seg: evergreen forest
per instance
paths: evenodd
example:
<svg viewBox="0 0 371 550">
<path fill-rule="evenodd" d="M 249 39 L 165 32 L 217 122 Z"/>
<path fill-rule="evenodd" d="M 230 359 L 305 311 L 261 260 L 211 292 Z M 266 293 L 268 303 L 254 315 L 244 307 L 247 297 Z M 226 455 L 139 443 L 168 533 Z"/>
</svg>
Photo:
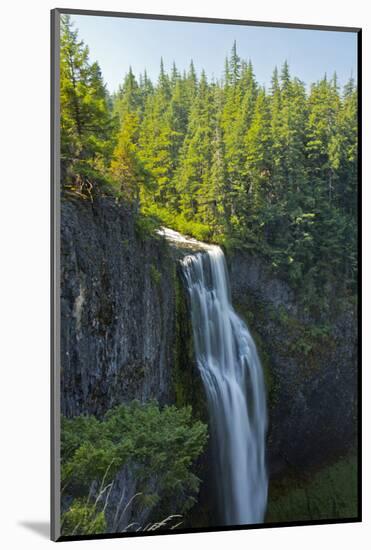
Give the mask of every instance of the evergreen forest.
<svg viewBox="0 0 371 550">
<path fill-rule="evenodd" d="M 179 70 L 176 59 L 169 68 L 161 57 L 156 80 L 123 65 L 121 85 L 114 93 L 108 91 L 102 71 L 68 14 L 61 16 L 60 51 L 61 296 L 61 532 L 64 537 L 118 532 L 245 524 L 241 521 L 220 523 L 215 504 L 219 480 L 210 481 L 215 464 L 215 424 L 224 426 L 225 409 L 211 421 L 210 405 L 201 382 L 196 336 L 203 332 L 213 372 L 217 343 L 228 342 L 219 348 L 224 382 L 245 352 L 241 372 L 252 370 L 251 378 L 238 378 L 245 408 L 252 418 L 226 424 L 225 442 L 237 424 L 244 439 L 250 420 L 262 423 L 262 472 L 267 461 L 267 487 L 261 484 L 266 506 L 265 523 L 352 518 L 357 517 L 357 369 L 358 129 L 358 89 L 352 76 L 341 86 L 336 73 L 323 75 L 317 82 L 304 82 L 292 73 L 287 61 L 272 69 L 270 83 L 264 86 L 256 78 L 253 60 L 240 55 L 238 42 L 231 42 L 222 73 L 213 79 L 191 58 L 187 70 Z M 162 226 L 201 241 L 196 247 L 175 250 L 158 231 Z M 210 273 L 225 271 L 223 282 L 210 289 Z M 212 318 L 198 327 L 202 305 Z M 199 245 L 210 256 L 204 274 Z M 258 372 L 262 379 L 259 392 L 251 393 Z M 220 246 L 218 258 L 210 253 L 210 243 Z M 237 383 L 226 388 L 226 403 Z M 183 261 L 190 251 L 194 263 Z M 262 406 L 252 410 L 254 399 Z M 209 337 L 213 326 L 218 336 Z"/>
<path fill-rule="evenodd" d="M 354 293 L 356 277 L 357 205 L 357 89 L 352 77 L 341 90 L 336 74 L 328 75 L 308 87 L 291 73 L 286 61 L 280 68 L 274 68 L 269 89 L 263 87 L 256 81 L 252 61 L 239 58 L 237 43 L 232 44 L 230 54 L 225 60 L 225 69 L 219 80 L 209 80 L 203 71 L 198 74 L 192 61 L 187 72 L 180 73 L 174 61 L 170 73 L 165 70 L 163 61 L 159 59 L 159 76 L 153 83 L 146 74 L 134 75 L 130 68 L 118 91 L 112 95 L 108 94 L 98 62 L 90 62 L 88 48 L 80 39 L 69 18 L 65 16 L 62 22 L 61 45 L 61 148 L 63 191 L 77 193 L 92 199 L 97 194 L 112 194 L 132 205 L 145 226 L 160 223 L 205 241 L 214 242 L 226 247 L 242 248 L 264 256 L 294 286 L 303 286 L 313 292 L 320 291 L 330 281 L 340 281 L 348 293 Z"/>
</svg>

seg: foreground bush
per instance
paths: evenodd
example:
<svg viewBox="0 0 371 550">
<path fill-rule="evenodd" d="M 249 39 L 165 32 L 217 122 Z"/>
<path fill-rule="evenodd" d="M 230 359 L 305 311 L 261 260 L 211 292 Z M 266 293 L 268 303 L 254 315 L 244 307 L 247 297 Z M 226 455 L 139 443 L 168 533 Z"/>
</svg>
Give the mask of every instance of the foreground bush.
<svg viewBox="0 0 371 550">
<path fill-rule="evenodd" d="M 152 506 L 156 504 L 159 510 L 164 509 L 172 502 L 174 506 L 181 507 L 176 512 L 185 512 L 194 504 L 199 488 L 200 480 L 191 470 L 193 462 L 201 454 L 207 439 L 207 426 L 201 422 L 192 420 L 192 411 L 189 406 L 179 409 L 174 406 L 167 406 L 161 409 L 155 401 L 144 404 L 135 401 L 128 405 L 122 405 L 108 411 L 102 420 L 86 415 L 68 419 L 63 417 L 61 429 L 61 467 L 62 495 L 67 495 L 71 503 L 62 520 L 63 535 L 96 533 L 106 531 L 106 523 L 104 513 L 110 489 L 118 472 L 126 465 L 135 465 L 137 488 L 141 493 L 142 502 L 148 501 Z M 156 478 L 156 493 L 150 480 Z"/>
</svg>

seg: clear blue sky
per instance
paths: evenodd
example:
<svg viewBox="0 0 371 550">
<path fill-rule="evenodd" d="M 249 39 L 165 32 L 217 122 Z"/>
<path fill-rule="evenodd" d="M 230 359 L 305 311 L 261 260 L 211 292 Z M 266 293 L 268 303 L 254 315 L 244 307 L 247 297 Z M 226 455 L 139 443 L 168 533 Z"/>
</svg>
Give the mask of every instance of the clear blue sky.
<svg viewBox="0 0 371 550">
<path fill-rule="evenodd" d="M 89 47 L 91 61 L 99 61 L 108 90 L 112 92 L 116 91 L 130 65 L 137 76 L 146 69 L 149 76 L 155 81 L 158 75 L 161 55 L 166 69 L 170 70 L 174 59 L 180 71 L 188 68 L 192 58 L 198 73 L 204 68 L 209 77 L 221 78 L 223 71 L 225 58 L 230 52 L 235 39 L 240 58 L 252 60 L 255 74 L 259 83 L 269 86 L 272 73 L 276 64 L 279 68 L 286 59 L 290 66 L 291 73 L 304 81 L 307 85 L 321 78 L 326 72 L 330 77 L 336 69 L 341 86 L 352 76 L 356 77 L 356 68 L 357 43 L 356 33 L 312 30 L 292 29 L 167 21 L 131 19 L 81 15 L 70 17 L 79 31 L 79 35 Z"/>
</svg>

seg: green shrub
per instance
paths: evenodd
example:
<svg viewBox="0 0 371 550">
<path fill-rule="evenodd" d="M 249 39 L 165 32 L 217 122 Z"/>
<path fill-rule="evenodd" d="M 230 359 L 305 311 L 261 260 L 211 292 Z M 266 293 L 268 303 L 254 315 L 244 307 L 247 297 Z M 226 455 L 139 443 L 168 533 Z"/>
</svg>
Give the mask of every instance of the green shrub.
<svg viewBox="0 0 371 550">
<path fill-rule="evenodd" d="M 195 221 L 186 219 L 184 215 L 171 211 L 164 207 L 154 204 L 143 207 L 141 216 L 158 220 L 160 224 L 173 229 L 185 235 L 191 236 L 201 241 L 210 241 L 212 238 L 212 229 L 209 225 Z"/>
<path fill-rule="evenodd" d="M 157 217 L 140 213 L 137 216 L 135 222 L 135 231 L 136 235 L 139 239 L 143 241 L 151 237 L 156 236 L 156 231 L 161 226 L 160 221 Z"/>
<path fill-rule="evenodd" d="M 87 499 L 75 499 L 67 512 L 64 513 L 62 517 L 62 531 L 64 536 L 87 535 L 99 533 L 103 533 L 106 529 L 106 524 L 104 512 L 99 510 L 94 503 L 90 504 Z"/>
<path fill-rule="evenodd" d="M 126 464 L 135 464 L 138 491 L 142 492 L 144 497 L 150 495 L 161 507 L 161 503 L 178 502 L 180 497 L 180 512 L 184 512 L 193 505 L 199 489 L 200 479 L 192 473 L 192 466 L 196 458 L 201 454 L 207 439 L 207 426 L 199 421 L 193 421 L 191 407 L 178 408 L 174 406 L 166 406 L 161 409 L 155 400 L 145 404 L 134 401 L 127 405 L 121 405 L 108 411 L 101 421 L 93 416 L 80 416 L 70 419 L 62 418 L 61 437 L 61 470 L 62 492 L 74 498 L 72 504 L 64 516 L 65 534 L 76 528 L 75 519 L 95 528 L 102 525 L 101 509 L 98 505 L 93 511 L 86 501 L 93 482 L 108 484 L 113 481 L 116 474 Z M 149 490 L 149 483 L 154 474 L 157 480 L 158 494 L 153 494 L 153 489 Z"/>
</svg>

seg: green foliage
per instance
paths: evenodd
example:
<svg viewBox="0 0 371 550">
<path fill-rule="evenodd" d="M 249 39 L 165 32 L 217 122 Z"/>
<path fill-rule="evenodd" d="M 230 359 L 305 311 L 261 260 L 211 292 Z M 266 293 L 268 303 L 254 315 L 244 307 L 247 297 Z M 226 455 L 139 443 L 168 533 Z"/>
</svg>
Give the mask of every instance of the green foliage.
<svg viewBox="0 0 371 550">
<path fill-rule="evenodd" d="M 130 69 L 114 97 L 108 97 L 97 63 L 89 63 L 87 47 L 80 40 L 66 16 L 62 22 L 61 51 L 61 132 L 64 181 L 84 195 L 91 195 L 92 182 L 110 187 L 118 197 L 132 204 L 134 210 L 156 218 L 166 225 L 197 238 L 222 244 L 229 248 L 238 247 L 265 256 L 275 270 L 289 281 L 291 286 L 313 297 L 325 294 L 329 285 L 341 282 L 343 293 L 355 294 L 357 278 L 357 90 L 352 79 L 340 90 L 335 75 L 312 84 L 308 92 L 303 82 L 292 76 L 286 61 L 280 71 L 274 70 L 269 91 L 257 84 L 251 63 L 239 58 L 236 42 L 225 64 L 224 80 L 209 82 L 203 71 L 198 79 L 192 61 L 188 73 L 180 74 L 175 64 L 168 75 L 161 60 L 157 83 L 152 83 L 145 72 L 137 78 Z"/>
<path fill-rule="evenodd" d="M 357 128 L 356 89 L 351 81 L 341 95 L 335 80 L 323 79 L 312 86 L 309 95 L 301 81 L 291 76 L 286 62 L 280 73 L 274 72 L 269 93 L 257 85 L 251 63 L 240 60 L 235 43 L 227 63 L 224 82 L 208 82 L 204 72 L 197 81 L 193 66 L 189 75 L 180 76 L 174 66 L 171 79 L 166 77 L 162 64 L 158 85 L 152 87 L 140 115 L 142 120 L 137 151 L 149 174 L 150 185 L 141 192 L 141 210 L 158 217 L 162 223 L 201 240 L 217 242 L 230 248 L 239 247 L 264 255 L 275 269 L 295 287 L 304 287 L 318 293 L 325 292 L 324 282 L 341 273 L 344 287 L 353 293 L 356 274 L 355 244 L 356 240 L 355 204 L 357 171 L 356 138 Z M 165 84 L 170 80 L 174 83 L 170 87 Z M 350 200 L 344 201 L 344 193 Z"/>
<path fill-rule="evenodd" d="M 137 154 L 137 145 L 139 126 L 139 116 L 135 113 L 128 112 L 123 115 L 121 128 L 117 138 L 117 143 L 113 153 L 110 168 L 110 174 L 114 183 L 118 196 L 123 198 L 135 208 L 137 209 L 139 205 L 140 188 L 145 185 L 146 179 L 146 172 Z"/>
<path fill-rule="evenodd" d="M 110 113 L 109 104 L 109 99 L 98 64 L 89 62 L 89 49 L 78 38 L 77 30 L 74 30 L 69 16 L 64 15 L 61 19 L 60 76 L 61 134 L 61 156 L 62 178 L 65 187 L 76 191 L 84 196 L 91 196 L 97 183 L 106 184 L 107 169 L 113 147 L 112 134 L 114 122 Z"/>
<path fill-rule="evenodd" d="M 150 277 L 152 282 L 154 286 L 159 286 L 161 282 L 161 274 L 160 272 L 155 265 L 151 264 L 150 269 Z"/>
<path fill-rule="evenodd" d="M 282 346 L 282 353 L 286 353 L 292 356 L 304 357 L 307 364 L 317 364 L 318 354 L 325 350 L 329 351 L 335 344 L 330 324 L 321 322 L 319 320 L 306 323 L 294 316 L 289 314 L 283 306 L 276 308 L 272 308 L 264 313 L 278 325 L 282 327 L 287 336 Z"/>
<path fill-rule="evenodd" d="M 184 215 L 171 212 L 167 209 L 154 204 L 149 205 L 151 206 L 144 207 L 142 211 L 145 218 L 155 220 L 157 220 L 157 224 L 171 227 L 180 232 L 186 235 L 189 235 L 203 241 L 210 241 L 212 234 L 212 230 L 210 226 L 196 221 L 186 219 Z"/>
<path fill-rule="evenodd" d="M 272 481 L 270 485 L 266 522 L 284 522 L 349 518 L 357 518 L 357 459 L 353 455 L 342 459 L 316 472 L 309 472 L 305 478 L 299 478 L 295 476 L 278 481 Z"/>
<path fill-rule="evenodd" d="M 147 497 L 161 503 L 182 496 L 182 512 L 193 506 L 199 487 L 200 481 L 191 471 L 193 462 L 201 454 L 207 439 L 207 426 L 199 421 L 193 421 L 191 407 L 177 408 L 173 406 L 166 406 L 161 410 L 155 401 L 144 404 L 134 401 L 127 405 L 122 405 L 108 411 L 101 421 L 93 416 L 80 416 L 70 419 L 62 418 L 61 437 L 61 468 L 62 492 L 75 497 L 65 517 L 66 527 L 70 531 L 80 520 L 85 525 L 91 525 L 92 529 L 102 525 L 101 507 L 96 505 L 92 508 L 87 499 L 93 482 L 112 482 L 117 472 L 127 463 L 135 467 L 138 484 L 137 489 Z M 155 496 L 149 486 L 150 478 L 156 475 L 159 491 Z"/>
<path fill-rule="evenodd" d="M 143 241 L 149 238 L 154 238 L 156 230 L 158 230 L 161 226 L 161 221 L 158 217 L 147 212 L 139 212 L 135 219 L 135 231 L 138 238 Z"/>
<path fill-rule="evenodd" d="M 61 527 L 64 536 L 85 535 L 104 533 L 106 529 L 106 522 L 104 512 L 99 510 L 97 506 L 93 503 L 89 503 L 86 499 L 75 499 L 69 509 L 62 515 Z"/>
</svg>

